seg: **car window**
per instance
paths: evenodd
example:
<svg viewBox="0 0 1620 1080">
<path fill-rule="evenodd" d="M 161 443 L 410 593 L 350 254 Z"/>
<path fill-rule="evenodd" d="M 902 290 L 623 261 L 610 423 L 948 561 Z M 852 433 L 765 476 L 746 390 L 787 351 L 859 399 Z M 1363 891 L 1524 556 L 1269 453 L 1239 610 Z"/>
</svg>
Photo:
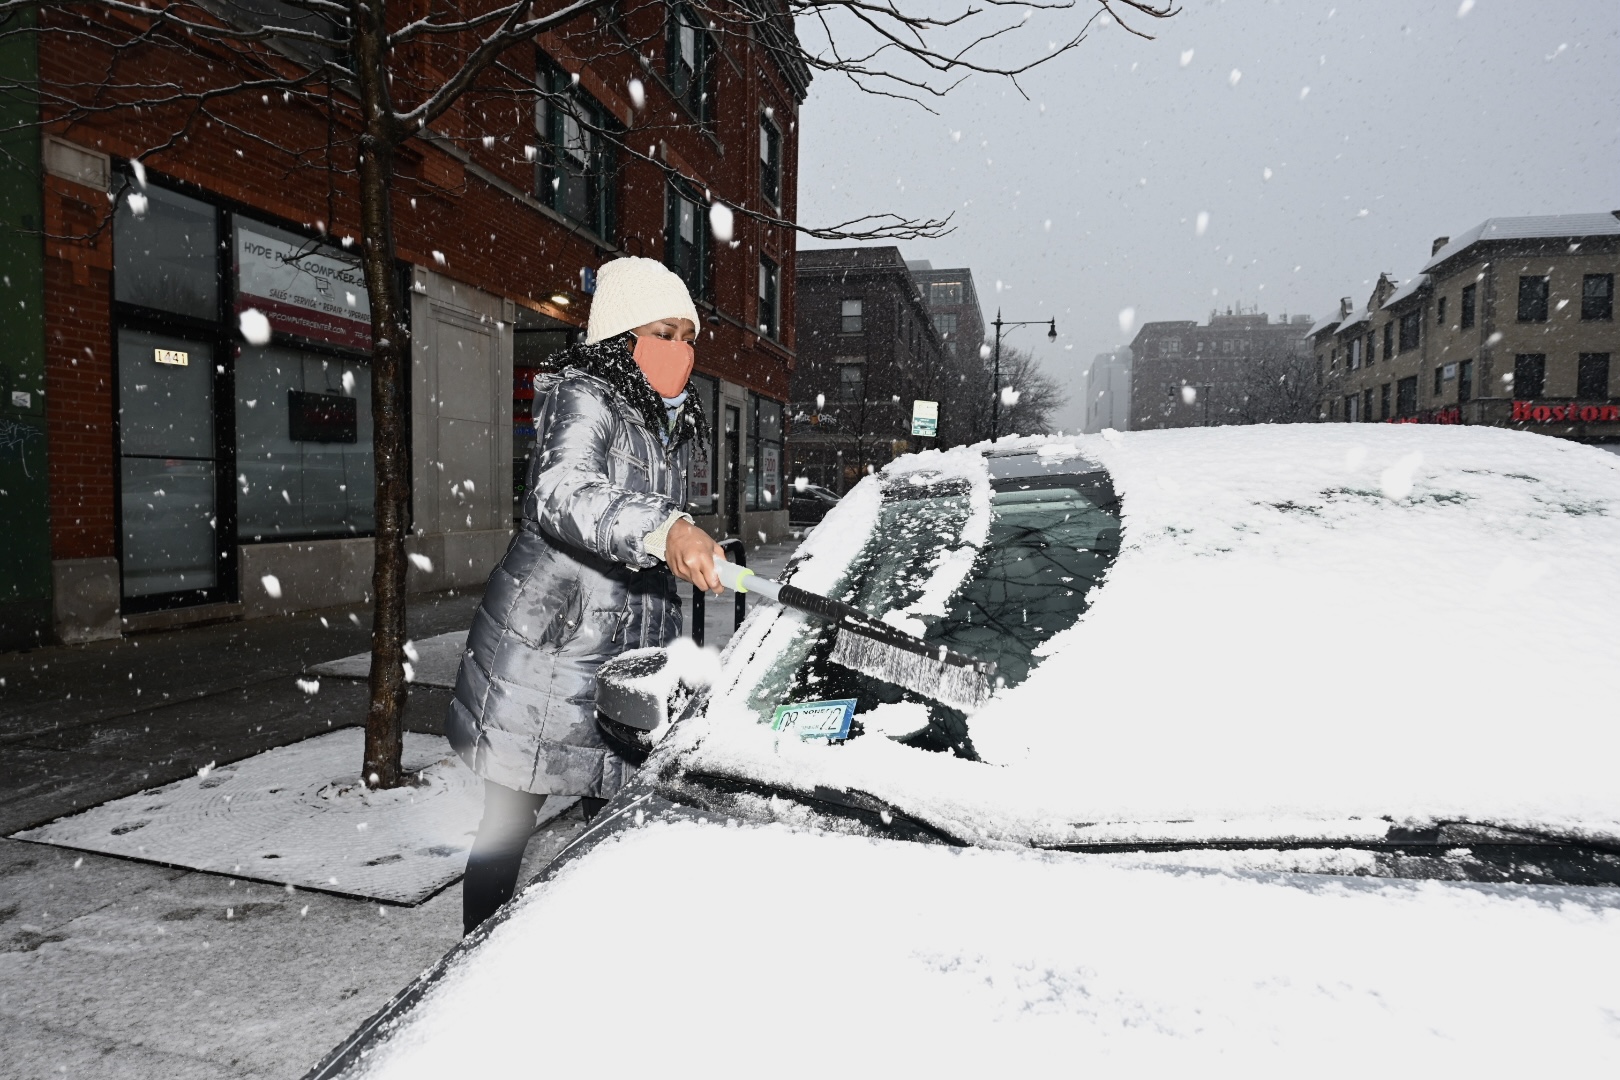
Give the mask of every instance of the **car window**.
<svg viewBox="0 0 1620 1080">
<path fill-rule="evenodd" d="M 998 678 L 1008 687 L 1022 682 L 1036 662 L 1035 647 L 1078 620 L 1119 549 L 1119 503 L 1105 472 L 998 479 L 991 484 L 989 532 L 964 583 L 948 601 L 945 616 L 919 616 L 923 638 L 998 664 Z M 831 594 L 876 616 L 903 611 L 921 597 L 945 552 L 958 546 L 972 510 L 970 486 L 959 478 L 930 486 L 907 480 L 890 484 L 870 539 Z M 855 738 L 865 734 L 859 718 L 879 705 L 912 700 L 927 708 L 928 726 L 899 738 L 908 745 L 974 758 L 970 720 L 959 711 L 828 661 L 835 634 L 829 626 L 806 624 L 799 641 L 779 655 L 752 698 L 760 719 L 768 719 L 778 703 L 853 697 L 857 700 Z"/>
</svg>

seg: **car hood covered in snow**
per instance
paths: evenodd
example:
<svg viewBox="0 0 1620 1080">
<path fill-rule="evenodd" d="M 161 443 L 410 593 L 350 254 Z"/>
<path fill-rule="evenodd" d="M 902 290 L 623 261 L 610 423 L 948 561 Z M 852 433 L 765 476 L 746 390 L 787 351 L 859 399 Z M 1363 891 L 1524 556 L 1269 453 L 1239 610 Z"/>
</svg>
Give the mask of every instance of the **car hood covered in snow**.
<svg viewBox="0 0 1620 1080">
<path fill-rule="evenodd" d="M 1401 1075 L 1558 1075 L 1612 1072 L 1620 1051 L 1620 891 L 1286 877 L 1133 867 L 1107 857 L 947 848 L 763 826 L 686 823 L 647 825 L 617 834 L 524 895 L 477 949 L 460 951 L 344 1073 L 376 1080 L 440 1080 L 450 1076 L 705 1075 L 719 1076 L 1048 1075 L 1116 1062 L 1115 1075 L 1206 1074 L 1213 1059 L 1257 1075 L 1363 1076 L 1371 1063 L 1398 1062 Z"/>
<path fill-rule="evenodd" d="M 684 767 L 808 791 L 819 785 L 868 793 L 964 839 L 987 845 L 1234 837 L 1377 838 L 1393 827 L 1463 821 L 1605 841 L 1620 838 L 1620 725 L 1613 724 L 1613 690 L 1620 672 L 1620 460 L 1587 447 L 1529 434 L 1466 428 L 1312 425 L 1131 433 L 998 444 L 1059 460 L 1077 453 L 1105 466 L 1122 501 L 1123 540 L 1118 558 L 1082 619 L 1043 646 L 1044 659 L 1022 685 L 998 692 L 968 723 L 981 762 L 913 749 L 871 733 L 837 747 L 776 737 L 750 705 L 765 670 L 803 623 L 798 613 L 760 608 L 732 642 L 706 715 L 679 725 L 661 752 L 682 754 Z M 811 590 L 834 590 L 877 519 L 878 477 L 857 486 L 800 549 L 791 580 Z M 885 472 L 926 469 L 965 474 L 983 491 L 984 447 L 907 456 Z M 942 574 L 962 562 L 943 557 Z"/>
</svg>

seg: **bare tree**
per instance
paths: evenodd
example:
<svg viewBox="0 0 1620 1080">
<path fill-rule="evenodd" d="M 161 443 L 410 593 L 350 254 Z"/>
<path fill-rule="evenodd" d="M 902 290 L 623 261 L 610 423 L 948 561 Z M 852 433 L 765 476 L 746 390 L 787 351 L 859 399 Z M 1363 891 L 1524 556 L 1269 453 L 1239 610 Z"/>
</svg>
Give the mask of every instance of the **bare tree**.
<svg viewBox="0 0 1620 1080">
<path fill-rule="evenodd" d="M 1243 365 L 1236 388 L 1235 422 L 1247 424 L 1309 422 L 1317 419 L 1317 390 L 1314 377 L 1314 358 L 1281 347 L 1271 345 Z"/>
<path fill-rule="evenodd" d="M 163 123 L 170 133 L 146 151 L 152 161 L 212 126 L 227 129 L 266 148 L 266 154 L 328 172 L 334 205 L 352 199 L 359 232 L 355 256 L 363 270 L 371 311 L 376 510 L 371 677 L 362 775 L 383 788 L 404 782 L 401 760 L 406 686 L 401 668 L 406 627 L 407 427 L 404 380 L 412 343 L 394 243 L 396 160 L 411 142 L 469 145 L 506 134 L 492 116 L 521 116 L 525 109 L 474 111 L 467 103 L 565 101 L 534 80 L 531 49 L 538 34 L 557 33 L 583 56 L 646 55 L 651 41 L 613 43 L 599 32 L 604 19 L 656 3 L 603 0 L 467 0 L 452 4 L 348 0 L 0 0 L 0 35 L 40 34 L 105 65 L 108 77 L 38 86 L 0 76 L 0 93 L 37 97 L 41 124 L 58 133 L 112 114 Z M 716 37 L 763 41 L 783 67 L 848 78 L 867 93 L 911 100 L 924 108 L 974 75 L 1010 80 L 1073 51 L 1100 18 L 1147 37 L 1126 18 L 1159 19 L 1175 14 L 1170 0 L 964 0 L 950 8 L 931 0 L 692 0 L 689 4 Z M 808 226 L 741 206 L 733 213 L 823 239 L 858 240 L 935 238 L 950 229 L 950 218 L 916 218 L 878 209 L 849 221 Z M 262 133 L 249 114 L 271 96 L 326 115 L 327 138 L 315 145 L 285 146 Z M 674 124 L 649 117 L 633 133 L 583 125 L 622 156 L 661 168 L 671 180 L 696 181 L 648 151 L 647 135 Z M 1056 39 L 1019 32 L 1031 10 L 1068 26 Z M 438 130 L 449 112 L 461 108 L 453 135 Z M 185 84 L 170 80 L 171 69 L 193 72 Z M 202 67 L 169 60 L 205 57 Z M 813 30 L 814 42 L 806 46 L 798 30 Z"/>
<path fill-rule="evenodd" d="M 1051 433 L 1051 417 L 1067 403 L 1067 395 L 1061 384 L 1043 369 L 1031 351 L 1003 345 L 1001 365 L 1002 403 L 1001 425 L 1007 434 L 1033 435 Z"/>
</svg>

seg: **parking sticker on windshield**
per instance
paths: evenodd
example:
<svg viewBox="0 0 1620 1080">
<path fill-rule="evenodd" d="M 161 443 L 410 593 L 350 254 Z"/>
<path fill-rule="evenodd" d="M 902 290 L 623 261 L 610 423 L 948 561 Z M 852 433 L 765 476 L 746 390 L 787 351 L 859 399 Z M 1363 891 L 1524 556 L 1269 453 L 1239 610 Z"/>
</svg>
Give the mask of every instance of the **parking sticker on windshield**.
<svg viewBox="0 0 1620 1080">
<path fill-rule="evenodd" d="M 841 741 L 847 738 L 857 701 L 853 698 L 779 705 L 775 708 L 771 726 L 774 731 L 797 733 L 803 740 L 822 739 Z"/>
</svg>

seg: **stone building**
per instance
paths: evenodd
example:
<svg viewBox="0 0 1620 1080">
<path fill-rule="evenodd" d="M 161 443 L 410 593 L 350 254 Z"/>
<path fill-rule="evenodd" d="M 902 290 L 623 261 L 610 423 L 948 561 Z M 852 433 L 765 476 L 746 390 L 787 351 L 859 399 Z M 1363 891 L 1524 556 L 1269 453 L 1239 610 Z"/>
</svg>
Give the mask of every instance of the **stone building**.
<svg viewBox="0 0 1620 1080">
<path fill-rule="evenodd" d="M 1382 274 L 1365 304 L 1344 298 L 1337 316 L 1311 327 L 1309 338 L 1319 382 L 1318 412 L 1322 419 L 1349 422 L 1469 423 L 1505 426 L 1594 443 L 1620 444 L 1620 382 L 1613 378 L 1612 359 L 1620 349 L 1614 318 L 1614 281 L 1620 266 L 1620 212 L 1489 219 L 1459 236 L 1437 238 L 1420 273 L 1402 283 Z"/>
<path fill-rule="evenodd" d="M 917 445 L 910 431 L 914 399 L 939 400 L 944 389 L 946 345 L 918 284 L 897 247 L 807 249 L 797 254 L 797 361 L 791 385 L 789 436 L 790 474 L 841 493 L 863 476 Z"/>
<path fill-rule="evenodd" d="M 1207 325 L 1188 320 L 1145 323 L 1130 345 L 1130 425 L 1133 430 L 1289 421 L 1308 418 L 1313 396 L 1302 364 L 1309 355 L 1301 336 L 1311 322 L 1309 315 L 1281 316 L 1274 321 L 1265 313 L 1228 310 L 1225 314 L 1212 311 Z"/>
<path fill-rule="evenodd" d="M 112 637 L 129 630 L 357 602 L 369 597 L 373 518 L 370 311 L 351 246 L 358 229 L 352 102 L 344 89 L 218 97 L 185 138 L 163 110 L 101 112 L 8 132 L 0 204 L 23 253 L 8 266 L 3 373 L 0 424 L 24 433 L 0 460 L 11 549 L 0 567 L 0 647 Z M 704 319 L 697 351 L 700 391 L 717 435 L 701 459 L 692 509 L 713 533 L 782 535 L 782 415 L 795 353 L 795 239 L 789 223 L 796 217 L 797 121 L 810 73 L 783 61 L 770 36 L 793 28 L 759 20 L 750 36 L 710 34 L 684 4 L 627 5 L 599 20 L 590 13 L 511 52 L 493 79 L 530 79 L 550 97 L 491 95 L 453 108 L 398 153 L 393 214 L 414 345 L 408 373 L 412 590 L 481 585 L 508 543 L 527 448 L 533 372 L 586 324 L 596 268 L 622 253 L 660 258 L 687 278 Z M 8 38 L 7 70 L 33 79 L 45 101 L 95 92 L 110 78 L 184 88 L 215 84 L 257 46 L 167 44 L 138 13 L 96 9 L 86 15 L 97 32 Z M 651 123 L 653 161 L 616 152 L 609 134 Z M 728 243 L 711 240 L 709 198 L 743 208 Z M 276 0 L 215 7 L 248 28 Z M 429 49 L 412 49 L 423 84 L 442 78 Z M 239 321 L 248 308 L 263 316 L 262 337 Z M 35 121 L 9 97 L 7 120 Z M 291 46 L 274 63 L 300 63 Z M 699 182 L 671 180 L 666 165 Z"/>
</svg>

